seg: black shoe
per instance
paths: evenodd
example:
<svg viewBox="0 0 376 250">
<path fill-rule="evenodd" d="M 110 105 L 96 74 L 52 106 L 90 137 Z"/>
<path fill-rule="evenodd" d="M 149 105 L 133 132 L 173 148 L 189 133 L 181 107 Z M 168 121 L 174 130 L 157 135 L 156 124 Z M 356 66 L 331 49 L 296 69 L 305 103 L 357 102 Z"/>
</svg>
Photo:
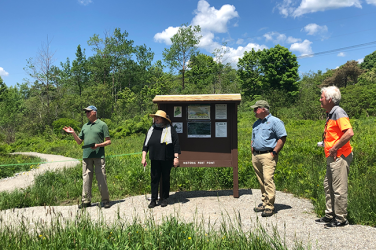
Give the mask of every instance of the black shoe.
<svg viewBox="0 0 376 250">
<path fill-rule="evenodd" d="M 332 222 L 333 220 L 333 218 L 329 218 L 324 216 L 325 217 L 320 218 L 315 220 L 315 223 L 320 224 L 327 224 Z"/>
<path fill-rule="evenodd" d="M 154 208 L 156 205 L 156 201 L 154 200 L 152 200 L 148 206 L 148 208 Z"/>
<path fill-rule="evenodd" d="M 267 208 L 262 212 L 261 216 L 264 217 L 269 217 L 273 215 L 274 213 L 272 209 Z"/>
<path fill-rule="evenodd" d="M 82 203 L 77 207 L 80 209 L 84 208 L 91 207 L 91 203 Z"/>
<path fill-rule="evenodd" d="M 103 202 L 102 204 L 105 209 L 112 207 L 111 206 L 111 204 L 108 200 L 107 202 Z"/>
<path fill-rule="evenodd" d="M 167 199 L 165 199 L 161 200 L 161 204 L 160 202 L 161 206 L 162 207 L 166 207 L 168 204 Z"/>
<path fill-rule="evenodd" d="M 330 228 L 341 227 L 345 227 L 349 225 L 348 221 L 347 220 L 343 222 L 340 222 L 336 220 L 334 220 L 331 222 L 326 224 L 324 227 L 329 229 Z"/>
<path fill-rule="evenodd" d="M 265 208 L 262 203 L 257 206 L 259 207 L 255 207 L 254 210 L 256 212 L 262 212 L 266 209 Z"/>
</svg>

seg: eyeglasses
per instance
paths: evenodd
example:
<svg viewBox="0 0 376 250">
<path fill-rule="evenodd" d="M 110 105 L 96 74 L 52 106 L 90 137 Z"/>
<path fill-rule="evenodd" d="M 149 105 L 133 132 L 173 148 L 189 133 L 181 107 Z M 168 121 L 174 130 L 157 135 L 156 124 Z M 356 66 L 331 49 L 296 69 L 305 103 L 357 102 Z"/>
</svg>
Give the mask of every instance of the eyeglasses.
<svg viewBox="0 0 376 250">
<path fill-rule="evenodd" d="M 92 111 L 87 111 L 86 109 L 85 113 L 90 113 Z"/>
<path fill-rule="evenodd" d="M 254 112 L 255 112 L 260 108 L 262 107 L 256 107 L 255 109 L 254 107 Z"/>
</svg>

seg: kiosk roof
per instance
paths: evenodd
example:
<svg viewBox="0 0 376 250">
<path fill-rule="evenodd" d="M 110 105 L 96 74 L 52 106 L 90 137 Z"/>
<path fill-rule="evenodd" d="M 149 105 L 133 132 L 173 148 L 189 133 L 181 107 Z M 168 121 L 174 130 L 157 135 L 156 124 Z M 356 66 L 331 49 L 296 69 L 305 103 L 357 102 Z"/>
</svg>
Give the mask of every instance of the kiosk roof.
<svg viewBox="0 0 376 250">
<path fill-rule="evenodd" d="M 241 100 L 241 95 L 239 94 L 202 94 L 200 95 L 156 95 L 154 99 L 153 100 L 154 103 L 171 102 L 224 102 L 240 102 Z"/>
</svg>

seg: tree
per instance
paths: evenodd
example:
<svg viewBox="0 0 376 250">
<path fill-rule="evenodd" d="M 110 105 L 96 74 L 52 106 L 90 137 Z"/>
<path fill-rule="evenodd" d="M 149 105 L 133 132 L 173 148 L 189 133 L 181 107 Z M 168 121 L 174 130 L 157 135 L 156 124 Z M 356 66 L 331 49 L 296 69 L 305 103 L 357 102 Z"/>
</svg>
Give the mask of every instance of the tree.
<svg viewBox="0 0 376 250">
<path fill-rule="evenodd" d="M 190 83 L 194 84 L 194 86 L 198 91 L 202 90 L 206 87 L 212 85 L 215 79 L 215 76 L 217 73 L 218 68 L 216 63 L 211 56 L 203 54 L 196 55 L 192 55 L 189 61 L 188 67 L 189 69 L 186 73 Z"/>
<path fill-rule="evenodd" d="M 257 95 L 267 95 L 272 90 L 281 91 L 289 96 L 291 101 L 291 97 L 297 95 L 299 86 L 298 82 L 299 78 L 297 57 L 286 48 L 277 44 L 274 48 L 266 49 L 259 51 L 252 50 L 248 52 L 245 52 L 243 58 L 239 59 L 238 66 L 238 76 L 241 82 L 243 93 L 246 95 L 253 97 Z"/>
<path fill-rule="evenodd" d="M 83 110 L 83 102 L 86 100 L 83 100 L 82 95 L 85 86 L 87 86 L 89 78 L 88 65 L 85 54 L 85 51 L 82 52 L 81 47 L 79 44 L 76 51 L 76 59 L 72 62 L 71 75 L 71 85 L 75 87 L 76 91 L 78 91 L 79 110 Z M 84 122 L 84 115 L 81 111 L 81 126 Z"/>
<path fill-rule="evenodd" d="M 50 106 L 51 101 L 53 97 L 53 92 L 55 88 L 54 83 L 55 85 L 56 75 L 53 73 L 56 73 L 57 67 L 52 64 L 55 62 L 54 55 L 55 52 L 51 52 L 50 48 L 51 42 L 47 36 L 47 42 L 42 44 L 35 59 L 30 58 L 27 63 L 25 70 L 30 76 L 36 80 L 35 85 L 39 91 L 39 99 L 42 106 L 38 105 L 44 117 L 45 123 L 41 124 L 44 128 L 45 125 L 51 125 L 52 121 Z"/>
<path fill-rule="evenodd" d="M 375 67 L 376 67 L 376 51 L 374 51 L 374 52 L 366 56 L 365 56 L 364 60 L 360 65 L 360 66 L 362 69 L 366 69 L 370 70 Z"/>
<path fill-rule="evenodd" d="M 8 87 L 4 84 L 0 93 L 0 130 L 5 136 L 5 140 L 8 144 L 15 141 L 15 136 L 16 130 L 18 126 L 16 125 L 22 124 L 23 115 L 22 111 L 24 107 L 22 97 L 17 87 Z M 2 86 L 1 77 L 0 79 L 0 86 Z"/>
<path fill-rule="evenodd" d="M 375 67 L 360 75 L 358 79 L 358 85 L 363 85 L 376 84 L 376 67 Z"/>
<path fill-rule="evenodd" d="M 353 60 L 347 62 L 343 65 L 336 69 L 331 77 L 326 78 L 321 85 L 321 87 L 334 85 L 338 87 L 345 87 L 348 85 L 353 85 L 357 83 L 358 82 L 358 78 L 364 71 L 364 70 L 360 68 L 358 62 Z"/>
<path fill-rule="evenodd" d="M 234 71 L 229 63 L 224 64 L 224 63 L 227 59 L 226 55 L 229 51 L 229 49 L 226 42 L 224 42 L 221 47 L 214 49 L 213 53 L 214 59 L 217 64 L 217 70 L 216 77 L 213 83 L 213 93 L 224 93 L 222 92 L 228 90 L 229 82 L 233 82 L 229 79 L 232 79 L 231 75 L 234 75 L 230 73 L 233 73 L 237 71 Z"/>
<path fill-rule="evenodd" d="M 250 96 L 253 100 L 255 95 L 261 95 L 264 87 L 262 81 L 262 68 L 260 64 L 261 51 L 256 51 L 252 48 L 251 52 L 245 51 L 243 57 L 239 59 L 238 64 L 237 63 L 238 69 L 237 74 L 241 84 L 242 88 L 243 95 Z"/>
<path fill-rule="evenodd" d="M 288 49 L 277 44 L 274 48 L 264 49 L 260 54 L 260 58 L 259 62 L 263 73 L 262 80 L 263 84 L 267 84 L 270 88 L 280 90 L 286 92 L 291 96 L 297 95 L 299 86 L 298 82 L 299 78 L 298 71 L 299 66 L 296 55 L 292 54 Z"/>
<path fill-rule="evenodd" d="M 199 34 L 201 30 L 200 26 L 187 26 L 187 24 L 183 24 L 178 31 L 171 39 L 172 44 L 169 49 L 165 48 L 163 54 L 164 59 L 170 67 L 171 70 L 175 69 L 179 71 L 182 75 L 182 87 L 184 90 L 185 84 L 185 79 L 184 79 L 187 68 L 188 61 L 191 57 L 197 53 L 197 46 L 199 43 L 202 36 Z"/>
</svg>

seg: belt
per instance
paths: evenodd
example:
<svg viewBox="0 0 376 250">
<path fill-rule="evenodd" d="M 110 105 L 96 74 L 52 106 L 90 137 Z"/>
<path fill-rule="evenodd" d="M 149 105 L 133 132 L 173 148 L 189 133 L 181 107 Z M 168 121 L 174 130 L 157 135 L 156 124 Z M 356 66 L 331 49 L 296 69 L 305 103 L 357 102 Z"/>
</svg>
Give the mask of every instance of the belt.
<svg viewBox="0 0 376 250">
<path fill-rule="evenodd" d="M 259 154 L 263 154 L 273 152 L 273 149 L 269 149 L 271 150 L 261 151 L 254 150 L 253 152 Z"/>
</svg>

